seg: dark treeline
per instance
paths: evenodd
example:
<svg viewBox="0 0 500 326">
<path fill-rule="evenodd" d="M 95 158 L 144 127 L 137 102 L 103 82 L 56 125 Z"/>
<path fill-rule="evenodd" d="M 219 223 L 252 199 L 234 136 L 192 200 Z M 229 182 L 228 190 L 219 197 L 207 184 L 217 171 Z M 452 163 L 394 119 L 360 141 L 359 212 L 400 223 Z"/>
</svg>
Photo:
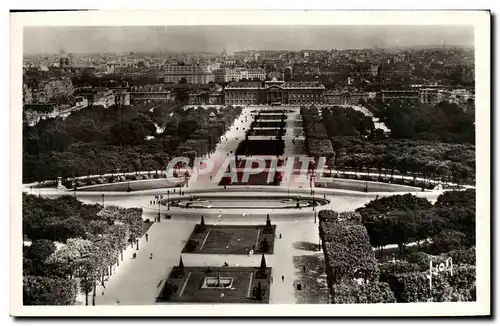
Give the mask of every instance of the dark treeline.
<svg viewBox="0 0 500 326">
<path fill-rule="evenodd" d="M 185 110 L 172 104 L 137 104 L 132 106 L 113 106 L 106 109 L 99 106 L 92 106 L 74 113 L 65 119 L 59 118 L 44 120 L 32 127 L 25 125 L 23 129 L 23 181 L 25 182 L 103 173 L 127 172 L 164 169 L 172 156 L 194 151 L 199 155 L 205 154 L 215 146 L 220 137 L 242 109 L 230 107 L 222 109 L 218 112 L 214 109 L 191 109 Z M 211 120 L 209 116 L 212 112 L 217 115 Z"/>
</svg>

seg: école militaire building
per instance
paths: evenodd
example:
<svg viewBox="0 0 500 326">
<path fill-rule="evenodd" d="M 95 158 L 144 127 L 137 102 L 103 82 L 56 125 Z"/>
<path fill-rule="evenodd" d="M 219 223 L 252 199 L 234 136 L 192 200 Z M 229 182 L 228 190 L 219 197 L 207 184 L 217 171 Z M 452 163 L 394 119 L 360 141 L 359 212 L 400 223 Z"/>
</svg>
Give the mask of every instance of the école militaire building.
<svg viewBox="0 0 500 326">
<path fill-rule="evenodd" d="M 279 76 L 274 76 L 270 75 L 271 79 L 263 82 L 237 82 L 229 84 L 224 90 L 224 101 L 225 105 L 254 105 L 263 104 L 272 105 L 291 104 L 295 105 L 308 104 L 320 104 L 324 103 L 324 98 L 325 88 L 320 82 L 286 82 Z"/>
</svg>

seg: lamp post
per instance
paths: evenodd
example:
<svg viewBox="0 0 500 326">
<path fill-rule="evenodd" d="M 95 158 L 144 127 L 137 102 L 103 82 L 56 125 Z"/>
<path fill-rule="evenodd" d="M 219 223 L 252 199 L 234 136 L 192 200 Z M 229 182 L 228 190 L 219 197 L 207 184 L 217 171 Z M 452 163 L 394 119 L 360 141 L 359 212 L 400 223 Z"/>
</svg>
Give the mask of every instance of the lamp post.
<svg viewBox="0 0 500 326">
<path fill-rule="evenodd" d="M 313 195 L 313 203 L 314 219 L 314 223 L 317 223 L 316 205 L 314 194 L 314 190 L 312 191 Z"/>
<path fill-rule="evenodd" d="M 169 202 L 169 198 L 170 190 L 167 190 L 167 211 L 169 211 L 170 203 Z"/>
<path fill-rule="evenodd" d="M 162 221 L 161 220 L 161 201 L 159 198 L 158 203 L 158 210 L 159 208 L 158 213 L 158 222 Z"/>
</svg>

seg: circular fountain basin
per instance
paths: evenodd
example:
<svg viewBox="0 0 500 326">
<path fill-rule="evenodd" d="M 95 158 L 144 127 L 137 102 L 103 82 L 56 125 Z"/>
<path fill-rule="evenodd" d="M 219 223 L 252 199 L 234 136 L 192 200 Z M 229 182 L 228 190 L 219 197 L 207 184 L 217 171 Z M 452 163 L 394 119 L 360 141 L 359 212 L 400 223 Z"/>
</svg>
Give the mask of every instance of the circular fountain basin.
<svg viewBox="0 0 500 326">
<path fill-rule="evenodd" d="M 306 207 L 311 207 L 314 205 L 312 197 L 304 197 L 304 196 L 292 198 L 282 197 L 237 197 L 233 196 L 229 197 L 215 196 L 209 197 L 193 197 L 189 199 L 173 200 L 170 201 L 170 207 L 176 207 L 190 209 L 196 208 L 231 209 L 294 209 Z M 321 206 L 329 203 L 329 199 L 319 198 L 314 198 L 315 206 Z"/>
</svg>

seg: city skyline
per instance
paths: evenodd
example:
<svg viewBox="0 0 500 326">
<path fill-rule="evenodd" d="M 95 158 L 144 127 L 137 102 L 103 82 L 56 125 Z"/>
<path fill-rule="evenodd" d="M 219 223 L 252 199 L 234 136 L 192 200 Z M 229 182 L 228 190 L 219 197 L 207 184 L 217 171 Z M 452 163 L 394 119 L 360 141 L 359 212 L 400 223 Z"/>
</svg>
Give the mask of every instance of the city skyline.
<svg viewBox="0 0 500 326">
<path fill-rule="evenodd" d="M 23 47 L 25 55 L 48 54 L 56 54 L 61 52 L 86 54 L 109 52 L 113 53 L 134 52 L 192 52 L 201 51 L 210 52 L 254 50 L 258 51 L 275 50 L 296 51 L 308 49 L 312 50 L 386 48 L 432 46 L 452 46 L 469 47 L 474 46 L 474 31 L 472 26 L 432 26 L 428 25 L 416 26 L 300 26 L 294 25 L 267 26 L 258 26 L 106 26 L 96 27 L 92 26 L 78 27 L 28 27 L 24 28 Z"/>
</svg>

